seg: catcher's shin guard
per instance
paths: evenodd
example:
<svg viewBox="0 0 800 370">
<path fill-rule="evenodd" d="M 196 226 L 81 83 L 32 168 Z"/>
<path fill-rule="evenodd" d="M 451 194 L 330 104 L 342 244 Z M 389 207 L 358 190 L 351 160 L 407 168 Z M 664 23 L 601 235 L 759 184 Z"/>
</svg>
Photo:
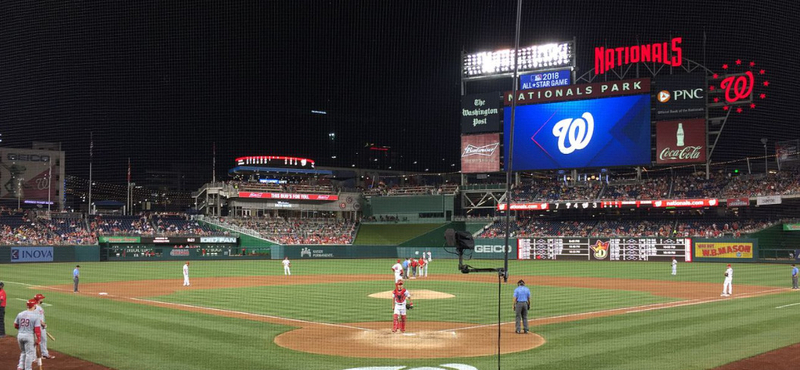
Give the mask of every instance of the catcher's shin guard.
<svg viewBox="0 0 800 370">
<path fill-rule="evenodd" d="M 401 317 L 400 326 L 400 330 L 403 332 L 405 332 L 406 316 L 407 315 L 402 315 Z"/>
<path fill-rule="evenodd" d="M 395 314 L 393 316 L 393 324 L 392 331 L 395 332 L 398 328 L 398 316 L 399 315 Z"/>
</svg>

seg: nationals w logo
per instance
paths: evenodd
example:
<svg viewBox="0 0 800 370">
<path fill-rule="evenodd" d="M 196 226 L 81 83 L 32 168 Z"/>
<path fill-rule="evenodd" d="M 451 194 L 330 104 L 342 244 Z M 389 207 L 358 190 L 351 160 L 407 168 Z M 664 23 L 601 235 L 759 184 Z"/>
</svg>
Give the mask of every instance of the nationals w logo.
<svg viewBox="0 0 800 370">
<path fill-rule="evenodd" d="M 553 135 L 558 138 L 558 148 L 560 152 L 566 155 L 573 153 L 576 150 L 584 149 L 588 144 L 593 136 L 594 126 L 594 119 L 591 113 L 586 112 L 579 118 L 574 119 L 570 118 L 564 119 L 556 123 L 552 131 Z M 565 146 L 565 140 L 569 140 L 569 146 Z"/>
</svg>

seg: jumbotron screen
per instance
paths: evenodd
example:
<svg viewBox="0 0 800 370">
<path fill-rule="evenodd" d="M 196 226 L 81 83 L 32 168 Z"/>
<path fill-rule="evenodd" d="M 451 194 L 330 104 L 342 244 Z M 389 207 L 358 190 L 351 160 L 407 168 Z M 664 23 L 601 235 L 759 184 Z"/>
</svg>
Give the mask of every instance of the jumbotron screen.
<svg viewBox="0 0 800 370">
<path fill-rule="evenodd" d="M 651 141 L 650 94 L 641 94 L 618 97 L 517 106 L 514 128 L 513 163 L 512 171 L 648 165 L 651 163 Z M 505 108 L 505 154 L 508 161 L 510 133 L 511 108 Z"/>
</svg>

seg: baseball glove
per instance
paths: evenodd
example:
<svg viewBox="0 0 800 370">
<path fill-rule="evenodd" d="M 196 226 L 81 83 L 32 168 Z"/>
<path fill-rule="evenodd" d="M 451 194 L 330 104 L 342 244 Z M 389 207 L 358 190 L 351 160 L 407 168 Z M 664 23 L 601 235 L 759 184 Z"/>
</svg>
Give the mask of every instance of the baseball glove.
<svg viewBox="0 0 800 370">
<path fill-rule="evenodd" d="M 413 303 L 409 303 L 406 308 L 409 310 L 414 308 L 414 307 Z"/>
<path fill-rule="evenodd" d="M 728 277 L 728 273 L 724 273 L 724 276 L 727 277 Z"/>
</svg>

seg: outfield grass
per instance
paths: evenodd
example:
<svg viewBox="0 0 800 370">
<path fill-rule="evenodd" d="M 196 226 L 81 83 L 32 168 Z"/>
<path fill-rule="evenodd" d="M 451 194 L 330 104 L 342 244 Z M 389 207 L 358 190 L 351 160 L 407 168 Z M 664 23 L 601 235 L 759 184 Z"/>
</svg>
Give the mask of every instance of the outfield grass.
<svg viewBox="0 0 800 370">
<path fill-rule="evenodd" d="M 362 359 L 301 353 L 275 346 L 273 337 L 293 327 L 148 306 L 69 293 L 47 292 L 48 324 L 58 341 L 49 343 L 52 349 L 117 369 L 346 369 L 364 366 L 434 367 L 448 363 L 468 364 L 481 369 L 497 369 L 495 356 L 425 360 Z M 785 293 L 538 326 L 534 330 L 548 341 L 537 349 L 501 356 L 502 369 L 707 369 L 797 342 L 800 320 L 796 320 L 800 305 L 779 307 L 800 302 L 798 292 Z M 188 290 L 152 299 L 329 323 L 389 320 L 390 301 L 367 297 L 368 294 L 391 289 L 388 283 L 368 281 L 207 290 Z M 680 263 L 677 277 L 671 277 L 669 263 L 614 263 L 547 261 L 510 261 L 511 276 L 537 275 L 593 278 L 597 277 L 708 282 L 721 284 L 724 264 Z M 409 282 L 409 289 L 427 289 L 455 294 L 456 298 L 418 301 L 419 309 L 411 312 L 410 321 L 463 321 L 475 323 L 496 323 L 498 284 L 482 282 L 418 280 Z M 639 292 L 534 286 L 533 317 L 544 317 L 661 302 L 668 299 Z M 48 264 L 0 265 L 0 275 L 4 279 L 9 297 L 6 331 L 15 334 L 10 318 L 24 308 L 24 301 L 37 292 L 22 284 L 70 285 L 73 264 L 54 263 Z M 81 263 L 81 283 L 160 279 L 181 280 L 181 262 Z M 385 274 L 389 282 L 391 260 L 301 260 L 292 262 L 294 275 L 346 274 Z M 192 278 L 283 274 L 280 261 L 192 261 Z M 789 287 L 789 267 L 781 265 L 735 264 L 734 284 L 746 284 L 779 287 Z M 510 307 L 512 284 L 501 286 L 501 321 L 513 321 Z M 456 273 L 456 261 L 438 259 L 430 265 L 430 276 Z M 469 261 L 475 267 L 498 267 L 503 261 Z"/>
<path fill-rule="evenodd" d="M 422 235 L 444 225 L 434 223 L 432 224 L 361 224 L 357 237 L 352 244 L 356 245 L 398 245 L 408 240 Z"/>
</svg>

